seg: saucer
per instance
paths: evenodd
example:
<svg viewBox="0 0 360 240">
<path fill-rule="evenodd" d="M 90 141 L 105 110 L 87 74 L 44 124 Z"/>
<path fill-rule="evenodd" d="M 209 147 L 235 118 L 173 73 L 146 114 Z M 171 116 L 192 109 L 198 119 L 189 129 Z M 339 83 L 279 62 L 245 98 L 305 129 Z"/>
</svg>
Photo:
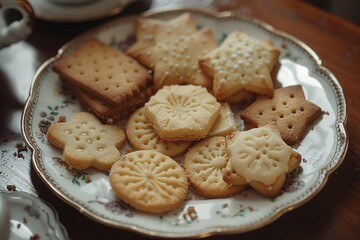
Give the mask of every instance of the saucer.
<svg viewBox="0 0 360 240">
<path fill-rule="evenodd" d="M 43 20 L 55 22 L 81 22 L 98 19 L 118 14 L 127 6 L 136 0 L 104 0 L 92 1 L 81 4 L 62 4 L 55 1 L 47 0 L 29 0 L 34 10 L 36 17 Z"/>
<path fill-rule="evenodd" d="M 10 192 L 0 191 L 3 197 L 5 196 L 10 222 L 9 240 L 29 239 L 38 237 L 38 239 L 48 239 L 61 240 L 68 239 L 68 235 L 66 230 L 62 224 L 59 221 L 58 215 L 55 209 L 50 205 L 42 200 L 24 192 L 17 192 L 19 191 Z"/>
</svg>

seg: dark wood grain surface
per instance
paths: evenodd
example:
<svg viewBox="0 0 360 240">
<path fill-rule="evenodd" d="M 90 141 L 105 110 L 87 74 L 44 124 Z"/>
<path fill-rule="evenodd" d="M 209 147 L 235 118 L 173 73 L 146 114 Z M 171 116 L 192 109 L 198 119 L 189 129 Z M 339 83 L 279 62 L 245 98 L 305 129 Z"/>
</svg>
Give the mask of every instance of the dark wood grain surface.
<svg viewBox="0 0 360 240">
<path fill-rule="evenodd" d="M 342 164 L 330 177 L 327 183 L 318 195 L 305 204 L 291 211 L 272 223 L 260 229 L 242 234 L 225 236 L 228 239 L 360 239 L 360 96 L 360 27 L 352 23 L 300 1 L 292 0 L 245 0 L 231 1 L 217 0 L 209 5 L 200 0 L 198 4 L 220 11 L 231 10 L 257 18 L 271 25 L 300 39 L 312 48 L 319 56 L 323 60 L 323 64 L 335 75 L 342 86 L 346 97 L 348 111 L 347 130 L 349 137 L 349 146 L 347 154 Z M 55 206 L 60 216 L 60 220 L 67 229 L 71 239 L 148 239 L 134 233 L 111 228 L 98 223 L 86 217 L 65 203 L 53 194 L 38 177 L 31 165 L 31 154 L 29 149 L 20 147 L 25 145 L 20 129 L 21 114 L 28 95 L 32 79 L 36 71 L 43 62 L 54 55 L 60 47 L 70 39 L 87 30 L 119 16 L 83 23 L 55 23 L 37 20 L 34 24 L 34 31 L 28 39 L 0 50 L 0 189 L 4 190 L 9 185 L 16 185 L 16 189 L 38 196 Z M 150 8 L 161 6 L 161 0 L 155 4 L 150 1 L 138 1 L 123 12 L 120 16 L 139 13 Z M 170 6 L 178 1 L 162 1 L 163 5 Z M 209 239 L 222 239 L 224 236 L 214 236 Z"/>
</svg>

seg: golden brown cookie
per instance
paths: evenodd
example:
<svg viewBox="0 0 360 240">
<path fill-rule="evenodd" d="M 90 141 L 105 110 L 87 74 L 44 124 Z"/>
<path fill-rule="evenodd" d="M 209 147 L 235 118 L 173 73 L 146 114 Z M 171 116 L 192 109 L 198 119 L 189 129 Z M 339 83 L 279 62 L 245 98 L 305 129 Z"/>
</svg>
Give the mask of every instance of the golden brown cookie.
<svg viewBox="0 0 360 240">
<path fill-rule="evenodd" d="M 242 185 L 235 185 L 229 184 L 223 180 L 223 172 L 229 160 L 227 152 L 225 137 L 221 136 L 216 136 L 214 137 L 206 138 L 195 145 L 186 153 L 185 158 L 184 169 L 192 187 L 198 192 L 209 197 L 225 197 L 239 192 L 245 189 L 246 184 Z"/>
<path fill-rule="evenodd" d="M 213 89 L 215 97 L 221 101 L 242 90 L 253 92 L 258 94 L 271 96 L 273 92 L 273 84 L 271 76 L 271 71 L 278 59 L 279 53 L 281 52 L 270 44 L 251 37 L 244 33 L 239 31 L 234 31 L 229 34 L 221 46 L 207 54 L 199 60 L 200 68 L 208 75 L 214 78 Z"/>
<path fill-rule="evenodd" d="M 120 159 L 120 153 L 118 149 L 125 143 L 125 135 L 122 129 L 113 125 L 102 125 L 95 116 L 89 113 L 81 112 L 75 114 L 70 122 L 58 122 L 51 125 L 48 130 L 47 135 L 49 142 L 55 146 L 63 149 L 63 160 L 70 166 L 76 169 L 84 169 L 92 167 L 102 170 L 109 170 L 112 164 Z"/>
<path fill-rule="evenodd" d="M 191 142 L 179 141 L 167 141 L 160 138 L 155 130 L 146 118 L 144 112 L 145 112 L 144 107 L 141 107 L 132 114 L 129 118 L 126 125 L 126 132 L 127 138 L 133 147 L 138 150 L 154 150 L 162 153 L 171 157 L 178 155 L 184 152 L 190 146 Z"/>
<path fill-rule="evenodd" d="M 167 41 L 145 49 L 139 52 L 138 59 L 140 62 L 154 71 L 154 84 L 157 89 L 161 88 L 162 86 L 176 84 L 190 84 L 203 86 L 210 89 L 212 85 L 212 79 L 203 74 L 198 65 L 198 59 L 210 51 L 217 47 L 217 43 L 212 31 L 208 28 L 206 28 L 188 36 L 180 36 L 176 39 L 172 41 Z"/>
<path fill-rule="evenodd" d="M 84 43 L 70 55 L 64 56 L 54 63 L 53 70 L 72 84 L 79 87 L 96 96 L 104 101 L 114 105 L 123 103 L 137 94 L 148 85 L 149 80 L 151 77 L 148 71 L 134 59 L 115 49 L 103 43 L 96 39 L 90 39 Z"/>
<path fill-rule="evenodd" d="M 322 115 L 322 111 L 320 107 L 313 103 L 305 99 L 304 93 L 300 84 L 292 86 L 276 89 L 272 98 L 263 96 L 259 96 L 256 101 L 249 106 L 241 113 L 241 117 L 248 127 L 259 127 L 268 124 L 275 124 L 280 131 L 281 136 L 286 143 L 290 145 L 298 144 L 303 139 L 312 123 Z"/>
<path fill-rule="evenodd" d="M 161 88 L 145 105 L 145 115 L 148 120 L 161 138 L 170 141 L 189 141 L 198 140 L 206 137 L 219 115 L 220 105 L 216 100 L 204 87 L 192 85 L 172 85 Z"/>
<path fill-rule="evenodd" d="M 109 181 L 112 188 L 116 195 L 122 200 L 137 209 L 148 212 L 157 213 L 167 212 L 175 209 L 183 203 L 188 191 L 188 181 L 183 169 L 176 161 L 161 153 L 153 150 L 140 150 L 126 154 L 117 162 L 112 167 L 109 176 Z"/>
<path fill-rule="evenodd" d="M 192 16 L 188 13 L 184 13 L 168 21 L 159 20 L 150 18 L 140 18 L 136 19 L 135 23 L 135 27 L 136 41 L 129 49 L 127 49 L 126 53 L 136 58 L 139 51 L 148 47 L 155 45 L 155 42 L 159 43 L 165 41 L 171 41 L 176 38 L 180 36 L 185 36 L 194 33 L 196 30 L 196 26 L 195 21 Z"/>
</svg>

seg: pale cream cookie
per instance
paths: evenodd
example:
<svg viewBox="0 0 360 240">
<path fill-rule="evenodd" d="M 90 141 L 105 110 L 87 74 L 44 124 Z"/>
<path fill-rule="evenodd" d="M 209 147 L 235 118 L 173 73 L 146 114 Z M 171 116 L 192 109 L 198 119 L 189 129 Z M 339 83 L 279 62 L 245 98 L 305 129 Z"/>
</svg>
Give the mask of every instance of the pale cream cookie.
<svg viewBox="0 0 360 240">
<path fill-rule="evenodd" d="M 92 167 L 102 170 L 109 170 L 112 164 L 120 159 L 120 153 L 118 149 L 125 143 L 125 135 L 122 129 L 114 125 L 102 125 L 94 115 L 84 112 L 80 112 L 75 114 L 70 122 L 60 122 L 54 123 L 48 128 L 47 136 L 50 143 L 62 149 L 63 149 L 63 159 L 70 167 L 77 169 L 84 169 Z"/>
<path fill-rule="evenodd" d="M 161 138 L 170 141 L 189 141 L 198 140 L 206 137 L 219 115 L 220 105 L 216 100 L 204 87 L 192 85 L 172 85 L 161 88 L 145 105 L 145 115 L 148 120 Z"/>
<path fill-rule="evenodd" d="M 213 88 L 214 94 L 218 100 L 222 101 L 243 89 L 244 90 L 258 94 L 272 96 L 273 90 L 273 82 L 271 76 L 271 72 L 278 59 L 280 51 L 267 41 L 261 41 L 255 38 L 249 36 L 243 32 L 238 31 L 234 31 L 229 34 L 220 47 L 210 52 L 199 60 L 200 67 L 205 73 L 213 78 Z"/>
<path fill-rule="evenodd" d="M 127 138 L 133 147 L 138 150 L 155 150 L 160 152 L 171 157 L 178 155 L 184 152 L 190 146 L 191 142 L 185 141 L 168 141 L 161 139 L 155 130 L 146 118 L 144 112 L 144 107 L 141 107 L 132 114 L 129 118 L 126 125 L 126 134 Z"/>
<path fill-rule="evenodd" d="M 229 159 L 236 174 L 244 178 L 249 185 L 263 195 L 269 197 L 273 197 L 278 195 L 285 181 L 287 173 L 297 167 L 300 163 L 300 154 L 297 153 L 282 140 L 279 132 L 276 128 L 269 126 L 265 126 L 253 129 L 235 134 L 232 139 L 229 140 L 228 147 Z"/>
</svg>

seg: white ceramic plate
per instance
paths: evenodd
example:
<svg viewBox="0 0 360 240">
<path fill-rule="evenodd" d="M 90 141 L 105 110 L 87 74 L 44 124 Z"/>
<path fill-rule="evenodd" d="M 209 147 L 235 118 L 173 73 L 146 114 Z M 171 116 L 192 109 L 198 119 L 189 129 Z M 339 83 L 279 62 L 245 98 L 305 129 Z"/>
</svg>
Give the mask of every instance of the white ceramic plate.
<svg viewBox="0 0 360 240">
<path fill-rule="evenodd" d="M 3 214 L 9 216 L 9 240 L 17 240 L 28 239 L 37 236 L 41 239 L 64 240 L 68 239 L 68 235 L 66 230 L 59 220 L 56 210 L 50 205 L 42 200 L 24 192 L 8 192 L 0 191 L 6 201 L 7 211 L 8 214 Z M 4 234 L 4 228 L 1 233 Z"/>
<path fill-rule="evenodd" d="M 346 104 L 342 89 L 335 77 L 321 65 L 321 61 L 313 51 L 302 42 L 259 21 L 225 12 L 217 14 L 201 10 L 190 9 L 200 29 L 206 26 L 213 29 L 220 43 L 227 34 L 235 29 L 240 29 L 259 39 L 271 39 L 281 51 L 280 62 L 281 66 L 277 76 L 277 85 L 285 86 L 298 84 L 302 85 L 307 99 L 319 105 L 325 113 L 321 119 L 308 133 L 297 149 L 303 157 L 300 170 L 289 177 L 281 195 L 273 199 L 264 198 L 250 190 L 229 198 L 217 199 L 205 199 L 191 192 L 182 206 L 171 213 L 160 215 L 143 213 L 135 210 L 118 200 L 114 195 L 109 184 L 107 174 L 94 170 L 88 170 L 81 172 L 69 170 L 62 160 L 62 152 L 48 144 L 45 133 L 47 127 L 62 114 L 69 120 L 74 113 L 84 109 L 62 85 L 57 75 L 51 69 L 54 61 L 62 55 L 67 55 L 86 40 L 95 37 L 119 49 L 125 49 L 133 37 L 133 25 L 134 17 L 121 18 L 81 35 L 60 49 L 58 55 L 48 60 L 39 70 L 34 79 L 31 92 L 23 116 L 23 134 L 33 151 L 33 163 L 37 173 L 57 195 L 89 217 L 104 224 L 145 234 L 163 237 L 200 237 L 216 234 L 244 232 L 261 227 L 273 221 L 286 212 L 304 203 L 317 194 L 324 185 L 329 175 L 342 161 L 346 152 L 348 141 L 344 126 L 346 118 Z M 165 20 L 172 18 L 185 10 L 173 10 L 147 14 Z M 189 206 L 197 212 L 195 218 L 189 211 Z M 130 148 L 127 144 L 122 150 L 123 153 Z M 86 182 L 87 176 L 91 177 L 91 183 Z"/>
<path fill-rule="evenodd" d="M 84 3 L 74 4 L 60 3 L 55 0 L 29 0 L 35 12 L 36 17 L 40 19 L 55 22 L 80 22 L 92 20 L 114 15 L 120 13 L 126 6 L 135 1 L 136 0 L 103 0 L 89 1 Z"/>
</svg>

